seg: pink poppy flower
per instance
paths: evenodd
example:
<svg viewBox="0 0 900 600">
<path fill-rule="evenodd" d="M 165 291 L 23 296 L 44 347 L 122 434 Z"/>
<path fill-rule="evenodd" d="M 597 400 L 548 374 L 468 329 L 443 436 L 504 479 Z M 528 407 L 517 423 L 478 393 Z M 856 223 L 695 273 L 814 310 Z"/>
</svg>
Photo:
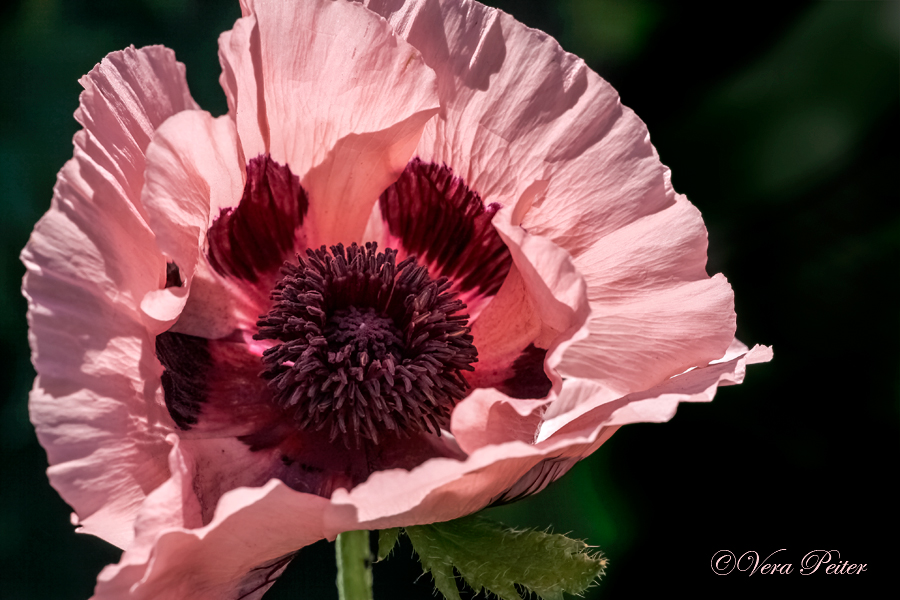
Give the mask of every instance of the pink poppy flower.
<svg viewBox="0 0 900 600">
<path fill-rule="evenodd" d="M 547 36 L 498 11 L 467 0 L 243 2 L 243 17 L 220 37 L 221 83 L 228 98 L 229 114 L 216 119 L 195 105 L 173 52 L 158 46 L 112 53 L 84 78 L 73 157 L 60 172 L 51 205 L 22 253 L 36 378 L 30 413 L 49 458 L 49 480 L 71 506 L 80 529 L 126 549 L 121 561 L 100 573 L 94 598 L 259 598 L 301 547 L 344 531 L 414 525 L 458 518 L 497 502 L 538 492 L 629 422 L 669 420 L 681 401 L 710 401 L 719 385 L 741 383 L 747 365 L 771 358 L 767 347 L 747 348 L 734 339 L 733 295 L 725 277 L 706 275 L 706 231 L 698 211 L 674 190 L 643 125 L 606 82 Z"/>
</svg>

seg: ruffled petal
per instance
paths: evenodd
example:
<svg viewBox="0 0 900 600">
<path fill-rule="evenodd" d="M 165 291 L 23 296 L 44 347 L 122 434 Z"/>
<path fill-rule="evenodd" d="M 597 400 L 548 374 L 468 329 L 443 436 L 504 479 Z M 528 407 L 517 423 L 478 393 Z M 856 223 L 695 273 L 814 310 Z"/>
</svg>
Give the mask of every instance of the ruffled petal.
<svg viewBox="0 0 900 600">
<path fill-rule="evenodd" d="M 123 555 L 119 564 L 107 567 L 99 576 L 93 600 L 258 600 L 280 575 L 298 549 L 328 536 L 324 523 L 328 501 L 317 496 L 296 493 L 275 479 L 262 487 L 234 489 L 222 498 L 213 521 L 203 528 L 190 529 L 188 525 L 166 527 L 162 526 L 193 493 L 181 483 L 191 475 L 187 468 L 181 481 L 172 480 L 153 494 L 154 503 L 148 502 L 141 515 L 144 523 L 157 522 L 160 527 L 145 527 L 133 547 Z M 266 531 L 265 543 L 260 543 L 259 531 Z M 182 454 L 189 463 L 190 451 L 181 450 Z"/>
<path fill-rule="evenodd" d="M 772 357 L 772 349 L 758 345 L 751 350 L 734 339 L 725 356 L 712 364 L 672 378 L 653 389 L 609 401 L 602 386 L 591 380 L 567 379 L 539 425 L 540 432 L 534 442 L 539 449 L 558 448 L 570 441 L 576 447 L 585 448 L 584 438 L 592 439 L 582 454 L 569 452 L 553 453 L 533 467 L 492 502 L 507 502 L 538 492 L 563 475 L 582 458 L 596 450 L 622 425 L 639 422 L 663 422 L 673 418 L 679 402 L 707 402 L 712 400 L 719 386 L 735 385 L 743 382 L 747 365 L 768 362 Z M 473 403 L 461 406 L 465 412 L 458 416 L 454 413 L 454 423 L 460 425 L 459 442 L 465 448 L 493 439 L 503 442 L 515 438 L 526 442 L 531 425 L 540 418 L 544 403 L 538 400 L 525 403 L 511 402 L 492 390 L 478 390 L 472 396 Z"/>
<path fill-rule="evenodd" d="M 474 388 L 497 387 L 508 381 L 513 380 L 516 374 L 512 366 L 518 357 L 537 342 L 547 347 L 552 333 L 548 336 L 543 335 L 544 325 L 530 296 L 517 266 L 513 265 L 499 291 L 472 324 L 472 333 L 475 345 L 479 353 L 474 373 L 467 375 L 467 380 Z M 539 373 L 544 374 L 543 368 L 539 368 Z"/>
<path fill-rule="evenodd" d="M 207 260 L 207 232 L 222 210 L 239 205 L 244 185 L 244 166 L 238 159 L 236 134 L 233 123 L 228 117 L 212 118 L 207 112 L 187 111 L 173 117 L 157 131 L 147 151 L 147 174 L 142 198 L 161 251 L 178 267 L 182 285 L 166 287 L 160 285 L 145 297 L 141 309 L 160 323 L 158 332 L 165 330 L 177 319 L 175 331 L 214 339 L 227 336 L 237 329 L 250 329 L 254 324 L 267 298 L 254 288 L 235 284 L 214 271 Z"/>
<path fill-rule="evenodd" d="M 460 447 L 469 455 L 478 448 L 492 444 L 499 444 L 511 441 L 520 441 L 531 444 L 535 442 L 540 431 L 543 410 L 551 400 L 547 399 L 528 400 L 512 398 L 497 389 L 483 388 L 475 390 L 455 408 L 452 416 L 451 429 Z"/>
<path fill-rule="evenodd" d="M 424 160 L 447 164 L 487 201 L 515 208 L 514 222 L 523 224 L 530 233 L 548 238 L 576 257 L 601 237 L 645 215 L 659 211 L 673 202 L 673 192 L 665 183 L 666 169 L 661 165 L 643 123 L 630 110 L 622 106 L 615 90 L 575 56 L 564 51 L 552 37 L 521 24 L 504 12 L 471 1 L 445 0 L 408 0 L 402 4 L 368 0 L 367 7 L 389 20 L 399 34 L 417 48 L 437 75 L 442 110 L 440 116 L 429 123 L 416 152 Z"/>
<path fill-rule="evenodd" d="M 162 527 L 150 535 L 140 536 L 118 565 L 109 567 L 101 574 L 94 600 L 117 599 L 234 599 L 242 597 L 247 576 L 259 568 L 266 569 L 303 547 L 323 538 L 332 539 L 342 531 L 418 524 L 452 519 L 485 507 L 541 462 L 544 453 L 533 446 L 517 442 L 482 449 L 464 462 L 450 459 L 434 459 L 413 470 L 396 469 L 378 472 L 350 493 L 338 489 L 331 500 L 294 491 L 277 479 L 261 487 L 233 489 L 222 496 L 211 522 L 202 528 Z M 183 503 L 183 495 L 191 492 L 174 493 L 180 486 L 170 485 L 169 512 Z M 547 446 L 548 453 L 579 454 L 590 439 L 568 449 Z M 259 531 L 266 531 L 265 543 L 260 543 Z"/>
<path fill-rule="evenodd" d="M 517 394 L 513 391 L 516 386 L 528 385 L 531 380 L 518 378 L 524 371 L 538 369 L 546 362 L 544 354 L 557 352 L 561 345 L 568 345 L 584 325 L 590 313 L 585 282 L 566 252 L 547 239 L 531 235 L 521 227 L 511 222 L 512 211 L 504 208 L 496 214 L 492 223 L 509 250 L 515 265 L 497 295 L 473 323 L 472 332 L 479 351 L 479 361 L 471 378 L 474 387 L 496 387 L 516 397 L 541 397 L 550 390 L 545 387 L 540 395 Z M 560 377 L 550 365 L 543 369 L 558 389 Z"/>
<path fill-rule="evenodd" d="M 677 285 L 643 299 L 619 305 L 596 306 L 587 327 L 589 336 L 572 344 L 566 351 L 558 368 L 563 376 L 593 379 L 608 390 L 609 397 L 617 397 L 625 393 L 647 389 L 687 369 L 708 363 L 722 356 L 734 334 L 735 322 L 732 289 L 722 275 Z"/>
<path fill-rule="evenodd" d="M 196 106 L 188 93 L 183 67 L 166 48 L 155 46 L 136 50 L 132 48 L 111 54 L 80 81 L 85 88 L 75 117 L 84 127 L 74 138 L 74 158 L 66 164 L 59 174 L 51 209 L 37 225 L 30 241 L 23 253 L 23 259 L 40 265 L 41 272 L 52 272 L 105 295 L 113 302 L 123 304 L 127 310 L 136 310 L 146 291 L 155 287 L 165 279 L 165 264 L 159 254 L 140 201 L 140 191 L 144 181 L 145 151 L 153 132 L 168 116 Z M 136 262 L 149 267 L 135 269 Z"/>
<path fill-rule="evenodd" d="M 461 447 L 469 454 L 479 447 L 515 440 L 532 444 L 537 438 L 544 408 L 552 401 L 546 397 L 555 382 L 557 391 L 562 381 L 556 369 L 564 352 L 574 343 L 585 336 L 585 326 L 590 310 L 585 281 L 574 266 L 568 254 L 551 242 L 531 235 L 522 228 L 511 223 L 512 210 L 503 209 L 494 217 L 493 224 L 510 251 L 515 264 L 500 290 L 473 324 L 472 333 L 479 351 L 479 361 L 469 381 L 476 388 L 497 388 L 493 390 L 477 389 L 455 408 L 451 428 Z"/>
<path fill-rule="evenodd" d="M 387 18 L 400 34 L 418 48 L 437 75 L 443 113 L 429 124 L 416 152 L 425 160 L 447 163 L 489 202 L 497 202 L 512 209 L 511 221 L 535 237 L 550 240 L 567 252 L 589 285 L 592 313 L 586 337 L 570 347 L 559 371 L 567 376 L 595 378 L 608 388 L 611 397 L 650 387 L 679 372 L 722 356 L 734 334 L 734 316 L 730 288 L 723 277 L 709 279 L 705 272 L 706 237 L 700 214 L 682 197 L 675 197 L 667 169 L 660 163 L 643 123 L 621 103 L 614 89 L 576 57 L 563 51 L 551 37 L 522 25 L 503 12 L 471 2 L 409 0 L 401 5 L 368 1 L 367 6 Z"/>
<path fill-rule="evenodd" d="M 664 210 L 640 219 L 599 240 L 575 260 L 587 282 L 593 312 L 588 325 L 589 336 L 569 347 L 559 366 L 560 372 L 568 376 L 594 379 L 606 387 L 612 397 L 648 388 L 693 366 L 706 364 L 722 356 L 733 338 L 736 324 L 731 287 L 722 275 L 708 278 L 705 269 L 707 241 L 705 228 L 698 210 L 682 196 L 678 196 L 675 203 Z"/>
<path fill-rule="evenodd" d="M 340 532 L 357 529 L 376 529 L 451 520 L 496 503 L 540 490 L 606 441 L 621 424 L 643 420 L 665 420 L 671 417 L 679 401 L 709 401 L 718 386 L 741 382 L 747 364 L 768 360 L 772 352 L 760 346 L 748 353 L 736 346 L 737 357 L 676 377 L 653 391 L 620 399 L 614 403 L 596 404 L 595 382 L 580 380 L 565 381 L 559 398 L 578 398 L 576 405 L 589 407 L 573 419 L 546 424 L 537 444 L 516 440 L 476 448 L 465 461 L 435 458 L 412 470 L 396 469 L 379 471 L 351 491 L 337 490 L 330 500 L 294 491 L 276 479 L 260 487 L 235 489 L 223 494 L 210 524 L 194 530 L 181 527 L 160 528 L 154 536 L 139 537 L 138 543 L 124 555 L 121 563 L 103 572 L 95 600 L 127 597 L 136 599 L 239 598 L 242 587 L 257 570 L 277 570 L 291 553 L 321 538 L 332 539 Z M 193 493 L 187 490 L 170 499 L 171 506 L 190 505 L 182 498 Z M 266 531 L 265 544 L 258 543 L 260 531 Z M 524 418 L 529 411 L 517 411 Z"/>
<path fill-rule="evenodd" d="M 173 426 L 158 396 L 159 369 L 152 352 L 152 340 L 138 306 L 146 293 L 166 283 L 166 263 L 158 250 L 140 201 L 147 145 L 154 130 L 174 113 L 195 107 L 184 80 L 184 68 L 167 48 L 131 48 L 111 54 L 80 81 L 85 87 L 76 118 L 85 128 L 76 134 L 74 157 L 60 170 L 50 210 L 37 225 L 21 257 L 27 269 L 22 291 L 28 299 L 32 359 L 38 374 L 29 408 L 41 443 L 48 451 L 50 481 L 74 510 L 83 529 L 122 547 L 131 543 L 133 517 L 146 494 L 168 477 L 164 436 Z"/>
<path fill-rule="evenodd" d="M 594 381 L 581 379 L 568 380 L 563 386 L 564 390 L 557 399 L 558 406 L 547 412 L 545 422 L 541 425 L 540 441 L 582 434 L 600 424 L 616 427 L 633 422 L 665 422 L 673 416 L 680 402 L 707 402 L 712 400 L 719 386 L 736 385 L 744 380 L 747 365 L 769 362 L 773 355 L 769 347 L 757 345 L 751 350 L 735 339 L 727 354 L 720 360 L 669 379 L 651 389 L 610 400 L 603 386 Z"/>
<path fill-rule="evenodd" d="M 392 470 L 375 472 L 367 481 L 348 492 L 343 490 L 337 490 L 330 500 L 337 506 L 353 506 L 356 510 L 356 521 L 333 523 L 339 530 L 360 528 L 377 529 L 395 526 L 419 524 L 450 520 L 475 512 L 498 501 L 524 477 L 545 460 L 561 461 L 584 458 L 595 444 L 600 431 L 598 427 L 596 431 L 581 437 L 572 436 L 553 440 L 543 444 L 531 444 L 519 441 L 488 445 L 477 449 L 464 461 L 433 459 L 410 471 Z"/>
<path fill-rule="evenodd" d="M 226 95 L 230 115 L 234 121 L 240 142 L 236 147 L 241 165 L 246 163 L 248 159 L 268 152 L 269 144 L 269 127 L 264 94 L 260 48 L 259 29 L 255 18 L 247 18 L 248 11 L 244 10 L 245 18 L 238 19 L 232 29 L 221 34 L 219 38 L 219 58 L 222 70 L 219 81 Z"/>
<path fill-rule="evenodd" d="M 76 147 L 82 147 L 103 171 L 116 181 L 119 192 L 140 215 L 144 214 L 139 202 L 145 165 L 144 155 L 153 133 L 166 119 L 179 112 L 199 108 L 191 97 L 186 83 L 184 65 L 176 61 L 172 50 L 161 46 L 152 46 L 136 49 L 132 47 L 110 54 L 80 81 L 84 89 L 75 118 L 84 127 L 85 135 L 76 140 Z"/>
<path fill-rule="evenodd" d="M 223 64 L 223 82 L 235 118 L 245 160 L 264 152 L 299 175 L 310 198 L 310 220 L 306 226 L 311 246 L 359 241 L 377 196 L 402 173 L 427 121 L 439 110 L 433 73 L 425 65 L 418 51 L 396 36 L 386 22 L 361 7 L 345 2 L 324 1 L 269 3 L 250 0 L 243 5 L 245 15 L 231 32 L 220 39 L 220 58 Z M 357 33 L 349 38 L 346 31 Z"/>
<path fill-rule="evenodd" d="M 619 305 L 642 299 L 684 283 L 708 279 L 705 267 L 707 256 L 707 232 L 699 211 L 684 196 L 678 195 L 675 203 L 663 210 L 640 219 L 598 240 L 586 251 L 574 259 L 574 263 L 584 275 L 592 304 L 599 306 Z"/>
<path fill-rule="evenodd" d="M 131 542 L 133 518 L 145 495 L 168 477 L 165 460 L 167 449 L 163 439 L 172 425 L 157 396 L 159 369 L 149 348 L 153 345 L 143 324 L 97 297 L 65 281 L 50 276 L 27 273 L 24 287 L 29 298 L 29 317 L 34 364 L 39 374 L 30 398 L 30 415 L 41 443 L 48 453 L 50 483 L 73 508 L 83 530 L 124 548 Z"/>
<path fill-rule="evenodd" d="M 293 557 L 293 553 L 229 574 L 233 577 L 210 585 L 200 577 L 186 573 L 166 561 L 167 553 L 179 549 L 170 536 L 157 544 L 157 538 L 163 532 L 202 526 L 202 504 L 196 495 L 197 457 L 175 437 L 170 436 L 173 447 L 169 456 L 169 461 L 172 477 L 150 495 L 142 507 L 135 524 L 136 540 L 134 547 L 124 554 L 119 564 L 107 567 L 99 576 L 94 598 L 223 598 L 258 599 L 271 586 Z M 157 574 L 162 567 L 165 576 L 154 581 L 152 575 L 155 567 Z M 161 566 L 155 556 L 160 554 L 164 557 Z"/>
</svg>

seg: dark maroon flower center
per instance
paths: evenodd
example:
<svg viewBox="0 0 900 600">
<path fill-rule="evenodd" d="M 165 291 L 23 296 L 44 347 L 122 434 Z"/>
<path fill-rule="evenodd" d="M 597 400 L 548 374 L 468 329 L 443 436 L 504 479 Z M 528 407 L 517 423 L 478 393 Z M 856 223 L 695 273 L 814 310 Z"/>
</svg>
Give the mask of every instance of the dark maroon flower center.
<svg viewBox="0 0 900 600">
<path fill-rule="evenodd" d="M 402 436 L 421 431 L 437 433 L 448 426 L 451 409 L 465 394 L 468 386 L 460 371 L 471 369 L 478 356 L 469 329 L 464 303 L 448 291 L 452 284 L 446 278 L 432 279 L 426 267 L 418 265 L 414 256 L 397 263 L 397 250 L 388 249 L 380 253 L 373 242 L 364 247 L 340 245 L 306 251 L 306 256 L 283 266 L 282 276 L 272 293 L 273 308 L 259 320 L 257 338 L 280 342 L 263 353 L 263 377 L 268 380 L 275 404 L 290 413 L 301 429 L 328 430 L 332 440 L 340 436 L 348 447 L 366 441 L 377 443 L 382 434 Z"/>
</svg>

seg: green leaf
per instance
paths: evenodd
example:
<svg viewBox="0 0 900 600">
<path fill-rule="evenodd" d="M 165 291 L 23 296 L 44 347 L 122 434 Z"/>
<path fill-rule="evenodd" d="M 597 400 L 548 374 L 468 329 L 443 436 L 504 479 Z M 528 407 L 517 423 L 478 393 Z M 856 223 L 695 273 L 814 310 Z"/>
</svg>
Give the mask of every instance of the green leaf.
<svg viewBox="0 0 900 600">
<path fill-rule="evenodd" d="M 437 589 L 449 600 L 460 600 L 453 569 L 477 592 L 484 589 L 504 600 L 520 600 L 519 586 L 545 600 L 563 600 L 563 592 L 579 596 L 604 572 L 607 560 L 583 542 L 562 535 L 533 530 L 513 530 L 480 516 L 472 516 L 448 522 L 405 528 L 424 569 L 433 576 Z"/>
<path fill-rule="evenodd" d="M 385 560 L 390 554 L 399 539 L 400 532 L 400 528 L 392 528 L 379 531 L 377 561 Z"/>
</svg>

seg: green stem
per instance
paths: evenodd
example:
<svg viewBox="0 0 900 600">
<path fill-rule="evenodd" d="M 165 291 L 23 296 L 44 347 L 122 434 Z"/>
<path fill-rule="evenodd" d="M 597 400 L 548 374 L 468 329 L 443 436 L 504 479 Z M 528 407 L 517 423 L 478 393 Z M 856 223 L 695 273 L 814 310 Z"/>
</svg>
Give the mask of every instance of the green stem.
<svg viewBox="0 0 900 600">
<path fill-rule="evenodd" d="M 372 578 L 371 565 L 372 559 L 369 546 L 369 531 L 352 531 L 339 534 L 336 539 L 336 557 L 338 573 L 337 584 L 340 600 L 372 600 Z"/>
</svg>

